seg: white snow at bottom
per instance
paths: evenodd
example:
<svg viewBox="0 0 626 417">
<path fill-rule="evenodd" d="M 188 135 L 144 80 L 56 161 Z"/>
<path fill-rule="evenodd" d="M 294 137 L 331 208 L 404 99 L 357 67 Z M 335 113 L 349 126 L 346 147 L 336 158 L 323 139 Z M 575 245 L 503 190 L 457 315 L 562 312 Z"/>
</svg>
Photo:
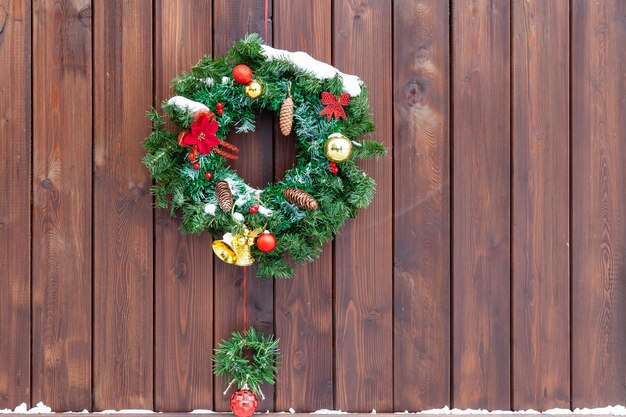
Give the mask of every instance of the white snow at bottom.
<svg viewBox="0 0 626 417">
<path fill-rule="evenodd" d="M 527 410 L 512 411 L 496 410 L 492 411 L 476 409 L 451 409 L 447 406 L 443 408 L 437 409 L 426 410 L 419 412 L 409 412 L 407 411 L 394 413 L 400 415 L 404 414 L 409 415 L 465 415 L 488 414 L 505 414 L 518 415 L 522 414 L 539 415 L 593 415 L 616 416 L 626 416 L 626 407 L 621 405 L 598 408 L 578 408 L 574 410 L 556 408 L 540 412 L 531 409 Z M 28 409 L 24 402 L 13 410 L 9 409 L 0 409 L 0 414 L 48 414 L 53 412 L 50 408 L 40 401 L 35 407 Z M 106 410 L 93 414 L 160 414 L 151 410 L 129 409 L 127 410 Z M 351 414 L 349 412 L 338 410 L 321 409 L 309 414 Z M 211 410 L 201 409 L 195 409 L 188 414 L 213 414 L 217 412 Z M 289 413 L 295 413 L 294 408 L 289 408 Z M 376 410 L 372 409 L 372 414 L 376 414 Z M 78 414 L 76 413 L 61 413 L 64 414 Z M 85 410 L 80 413 L 89 413 Z M 286 414 L 284 412 L 277 414 Z"/>
</svg>

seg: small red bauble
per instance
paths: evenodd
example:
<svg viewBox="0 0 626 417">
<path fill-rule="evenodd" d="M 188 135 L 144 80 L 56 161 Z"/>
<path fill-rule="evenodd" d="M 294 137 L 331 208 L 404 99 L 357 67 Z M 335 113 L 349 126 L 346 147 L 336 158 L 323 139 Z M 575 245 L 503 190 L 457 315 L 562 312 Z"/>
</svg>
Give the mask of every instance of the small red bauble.
<svg viewBox="0 0 626 417">
<path fill-rule="evenodd" d="M 265 231 L 258 237 L 256 243 L 258 248 L 263 252 L 271 252 L 276 246 L 276 239 L 274 235 L 267 231 Z"/>
<path fill-rule="evenodd" d="M 219 102 L 216 103 L 216 108 L 218 109 L 222 108 L 223 110 L 223 103 Z"/>
<path fill-rule="evenodd" d="M 205 172 L 205 176 L 207 179 L 211 179 L 212 177 L 212 173 L 210 172 Z"/>
<path fill-rule="evenodd" d="M 259 209 L 259 205 L 257 204 L 255 204 L 250 207 L 249 211 L 251 214 L 256 213 Z"/>
<path fill-rule="evenodd" d="M 334 174 L 337 174 L 339 171 L 338 167 L 334 166 L 333 165 L 330 169 L 332 170 L 330 171 Z"/>
<path fill-rule="evenodd" d="M 230 401 L 231 409 L 234 414 L 238 417 L 249 417 L 253 415 L 255 411 L 258 406 L 258 401 L 256 396 L 253 391 L 244 388 L 237 391 L 232 394 Z"/>
<path fill-rule="evenodd" d="M 234 67 L 232 74 L 234 79 L 237 83 L 245 85 L 249 83 L 252 79 L 252 70 L 246 64 L 241 64 Z"/>
<path fill-rule="evenodd" d="M 329 162 L 329 166 L 332 167 L 336 167 L 337 165 L 337 163 L 335 162 Z"/>
<path fill-rule="evenodd" d="M 196 170 L 199 170 L 200 168 L 200 164 L 197 162 L 193 164 L 193 168 Z"/>
<path fill-rule="evenodd" d="M 223 108 L 219 108 L 216 110 L 217 114 L 223 114 L 224 111 Z"/>
</svg>

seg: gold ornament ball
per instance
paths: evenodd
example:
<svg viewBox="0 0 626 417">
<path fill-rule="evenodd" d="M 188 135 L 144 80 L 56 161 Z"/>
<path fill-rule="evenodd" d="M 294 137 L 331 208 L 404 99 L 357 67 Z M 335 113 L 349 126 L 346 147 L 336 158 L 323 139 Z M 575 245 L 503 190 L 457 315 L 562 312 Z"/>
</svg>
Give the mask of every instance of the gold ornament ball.
<svg viewBox="0 0 626 417">
<path fill-rule="evenodd" d="M 258 82 L 254 80 L 251 80 L 245 87 L 245 93 L 249 98 L 254 99 L 260 97 L 263 91 L 263 85 Z"/>
<path fill-rule="evenodd" d="M 340 133 L 334 133 L 329 135 L 325 144 L 324 150 L 325 154 L 329 160 L 336 163 L 340 163 L 345 161 L 351 156 L 352 152 L 352 142 L 345 136 Z"/>
</svg>

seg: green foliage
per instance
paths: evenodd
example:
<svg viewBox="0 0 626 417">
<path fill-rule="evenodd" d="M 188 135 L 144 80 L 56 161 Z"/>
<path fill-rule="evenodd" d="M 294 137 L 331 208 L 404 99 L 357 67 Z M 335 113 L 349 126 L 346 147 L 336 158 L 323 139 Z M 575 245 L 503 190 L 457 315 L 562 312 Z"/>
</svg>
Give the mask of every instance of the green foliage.
<svg viewBox="0 0 626 417">
<path fill-rule="evenodd" d="M 353 97 L 346 108 L 347 120 L 329 120 L 318 113 L 324 108 L 320 100 L 320 92 L 327 91 L 339 96 L 344 90 L 339 76 L 329 79 L 318 79 L 310 72 L 301 70 L 288 60 L 267 60 L 262 53 L 260 36 L 252 34 L 235 44 L 225 56 L 217 58 L 205 57 L 188 73 L 177 77 L 173 83 L 176 94 L 215 109 L 218 102 L 224 104 L 224 114 L 217 115 L 219 139 L 226 140 L 229 131 L 241 132 L 254 131 L 255 117 L 263 110 L 277 111 L 290 92 L 294 101 L 294 128 L 297 138 L 297 160 L 295 166 L 286 172 L 284 180 L 267 185 L 263 190 L 256 190 L 247 185 L 228 165 L 226 160 L 215 153 L 199 156 L 200 170 L 194 170 L 188 158 L 189 149 L 178 144 L 178 133 L 191 125 L 194 116 L 188 111 L 164 102 L 163 111 L 177 128 L 173 133 L 162 116 L 152 110 L 147 114 L 152 123 L 152 132 L 144 143 L 147 154 L 143 160 L 156 181 L 152 189 L 157 207 L 169 207 L 173 215 L 182 215 L 181 232 L 200 233 L 207 231 L 219 238 L 226 232 L 237 232 L 246 227 L 267 229 L 275 235 L 278 247 L 270 253 L 264 253 L 253 247 L 253 255 L 259 264 L 258 275 L 281 278 L 293 276 L 293 268 L 284 260 L 288 258 L 297 262 L 310 261 L 320 255 L 322 245 L 332 239 L 344 222 L 370 203 L 375 192 L 375 182 L 356 166 L 355 159 L 384 156 L 384 145 L 373 140 L 360 140 L 359 136 L 374 131 L 366 86 L 358 96 Z M 352 159 L 338 165 L 338 175 L 332 173 L 323 149 L 326 138 L 337 131 L 354 140 Z M 232 81 L 232 69 L 240 63 L 251 67 L 254 79 L 264 84 L 263 94 L 257 99 L 249 99 L 244 92 L 244 87 Z M 281 193 L 285 187 L 295 187 L 305 190 L 317 200 L 319 209 L 311 211 L 304 210 L 286 201 Z M 232 189 L 235 202 L 234 212 L 224 213 L 217 206 L 215 183 L 225 179 Z M 263 209 L 251 215 L 248 209 L 258 203 Z M 235 212 L 243 215 L 243 222 L 236 219 Z M 204 175 L 207 171 L 213 174 L 211 179 L 206 179 Z"/>
<path fill-rule="evenodd" d="M 247 387 L 256 393 L 262 395 L 260 387 L 263 382 L 275 384 L 275 374 L 277 370 L 279 354 L 279 339 L 275 339 L 271 336 L 265 336 L 258 334 L 254 328 L 250 328 L 244 335 L 234 331 L 230 339 L 221 341 L 214 353 L 213 360 L 214 364 L 213 369 L 214 374 L 218 376 L 224 376 L 228 379 L 228 383 L 235 383 L 239 389 Z"/>
</svg>

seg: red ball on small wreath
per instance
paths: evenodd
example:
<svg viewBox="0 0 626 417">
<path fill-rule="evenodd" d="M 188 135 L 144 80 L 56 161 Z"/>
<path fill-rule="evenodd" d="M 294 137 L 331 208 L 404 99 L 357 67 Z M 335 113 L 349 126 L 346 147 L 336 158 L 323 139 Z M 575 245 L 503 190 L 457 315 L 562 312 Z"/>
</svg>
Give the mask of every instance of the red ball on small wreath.
<svg viewBox="0 0 626 417">
<path fill-rule="evenodd" d="M 197 162 L 196 161 L 193 165 L 193 167 L 195 170 L 199 170 L 200 168 L 200 164 Z"/>
<path fill-rule="evenodd" d="M 276 246 L 276 239 L 274 235 L 267 231 L 265 231 L 258 237 L 256 243 L 258 248 L 263 252 L 271 252 Z"/>
<path fill-rule="evenodd" d="M 256 213 L 259 209 L 259 205 L 257 204 L 255 204 L 250 207 L 249 212 L 252 214 Z"/>
<path fill-rule="evenodd" d="M 248 65 L 241 64 L 234 67 L 232 74 L 235 81 L 240 84 L 245 85 L 249 83 L 252 79 L 252 71 Z"/>
<path fill-rule="evenodd" d="M 244 388 L 236 391 L 232 394 L 230 401 L 231 409 L 237 417 L 249 417 L 253 415 L 258 406 L 258 400 L 254 392 L 249 389 Z"/>
</svg>

